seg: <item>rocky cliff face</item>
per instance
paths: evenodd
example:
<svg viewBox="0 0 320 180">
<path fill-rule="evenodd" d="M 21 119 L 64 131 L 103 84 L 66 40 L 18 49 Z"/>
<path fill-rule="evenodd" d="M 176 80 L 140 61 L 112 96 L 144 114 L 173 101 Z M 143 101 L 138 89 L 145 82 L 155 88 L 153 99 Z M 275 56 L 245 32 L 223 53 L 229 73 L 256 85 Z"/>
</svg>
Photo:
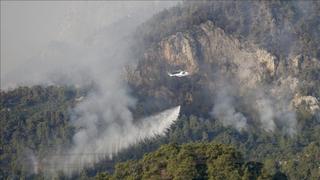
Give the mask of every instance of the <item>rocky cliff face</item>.
<svg viewBox="0 0 320 180">
<path fill-rule="evenodd" d="M 159 43 L 159 50 L 158 52 L 165 62 L 169 65 L 176 68 L 181 68 L 191 73 L 192 74 L 196 73 L 199 69 L 198 64 L 198 57 L 197 57 L 194 45 L 195 45 L 195 40 L 189 35 L 191 34 L 184 34 L 180 32 L 167 38 Z"/>
<path fill-rule="evenodd" d="M 213 75 L 227 76 L 231 78 L 237 78 L 241 85 L 247 88 L 254 88 L 258 83 L 263 81 L 267 77 L 271 78 L 275 76 L 276 68 L 276 59 L 273 55 L 262 49 L 260 49 L 252 44 L 241 44 L 239 40 L 227 35 L 221 28 L 215 27 L 211 21 L 209 21 L 184 32 L 179 32 L 169 36 L 160 41 L 157 45 L 147 50 L 145 54 L 145 58 L 141 61 L 135 74 L 136 78 L 136 82 L 140 82 L 144 79 L 142 84 L 146 85 L 150 85 L 159 80 L 156 84 L 169 80 L 166 73 L 176 70 L 185 70 L 191 74 L 191 80 L 195 76 L 199 76 L 208 80 L 217 79 Z"/>
<path fill-rule="evenodd" d="M 236 74 L 240 81 L 249 86 L 254 86 L 257 82 L 262 80 L 265 75 L 272 77 L 275 75 L 276 68 L 275 61 L 275 57 L 266 51 L 258 48 L 252 44 L 241 44 L 237 39 L 227 35 L 225 33 L 222 29 L 215 27 L 211 21 L 209 21 L 186 32 L 179 32 L 160 41 L 157 45 L 146 52 L 145 57 L 142 64 L 151 63 L 150 61 L 156 61 L 152 64 L 156 64 L 160 67 L 153 67 L 152 70 L 161 69 L 161 66 L 165 67 L 167 72 L 180 69 L 187 71 L 192 75 L 197 74 L 203 74 L 211 72 L 211 70 L 217 69 L 224 73 L 231 73 Z M 140 74 L 146 73 L 149 69 L 145 67 L 139 69 Z M 158 74 L 161 76 L 166 74 Z"/>
<path fill-rule="evenodd" d="M 310 112 L 314 113 L 318 110 L 319 104 L 316 97 L 299 95 L 299 88 L 304 80 L 299 77 L 299 73 L 310 66 L 319 67 L 318 60 L 297 55 L 284 61 L 278 58 L 270 52 L 256 45 L 251 41 L 243 42 L 228 34 L 222 29 L 214 25 L 211 20 L 183 31 L 175 33 L 164 38 L 144 52 L 144 57 L 131 75 L 131 86 L 139 89 L 140 96 L 149 97 L 160 107 L 180 104 L 185 113 L 198 113 L 202 115 L 206 114 L 215 118 L 227 122 L 226 124 L 243 129 L 250 124 L 254 124 L 269 132 L 279 128 L 290 134 L 295 134 L 296 122 L 295 108 L 303 101 L 307 102 Z M 170 77 L 166 74 L 175 70 L 183 70 L 189 72 L 189 76 L 179 78 L 175 77 Z M 216 111 L 230 112 L 228 115 Z M 225 103 L 220 107 L 220 103 Z"/>
<path fill-rule="evenodd" d="M 293 105 L 293 106 L 298 107 L 302 105 L 309 111 L 314 114 L 315 113 L 320 110 L 319 103 L 317 99 L 315 97 L 311 96 L 306 96 L 296 95 L 292 101 Z"/>
</svg>

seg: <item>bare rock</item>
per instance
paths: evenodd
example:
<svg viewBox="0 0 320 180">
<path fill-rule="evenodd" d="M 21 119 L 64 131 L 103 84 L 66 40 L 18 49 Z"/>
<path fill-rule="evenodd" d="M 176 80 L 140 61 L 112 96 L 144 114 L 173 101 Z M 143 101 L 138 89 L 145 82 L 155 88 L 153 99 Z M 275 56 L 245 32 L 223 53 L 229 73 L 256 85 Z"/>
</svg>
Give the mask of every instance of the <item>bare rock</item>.
<svg viewBox="0 0 320 180">
<path fill-rule="evenodd" d="M 311 96 L 301 96 L 297 94 L 292 101 L 293 106 L 295 107 L 299 107 L 301 105 L 305 105 L 305 107 L 307 107 L 310 112 L 314 114 L 315 112 L 320 110 L 320 106 L 319 102 L 315 97 Z"/>
</svg>

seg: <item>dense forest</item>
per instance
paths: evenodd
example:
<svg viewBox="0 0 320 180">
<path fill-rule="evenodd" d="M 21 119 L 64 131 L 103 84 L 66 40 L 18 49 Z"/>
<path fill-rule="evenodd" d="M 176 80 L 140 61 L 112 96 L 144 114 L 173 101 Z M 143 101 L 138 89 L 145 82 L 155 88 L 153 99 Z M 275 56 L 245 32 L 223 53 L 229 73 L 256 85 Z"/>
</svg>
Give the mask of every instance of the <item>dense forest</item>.
<svg viewBox="0 0 320 180">
<path fill-rule="evenodd" d="M 45 88 L 38 86 L 30 88 L 26 87 L 21 87 L 8 92 L 1 92 L 1 166 L 1 177 L 21 177 L 29 175 L 25 174 L 34 171 L 31 169 L 32 163 L 32 156 L 36 156 L 34 153 L 40 154 L 51 150 L 52 146 L 59 144 L 60 145 L 69 145 L 74 129 L 69 123 L 70 117 L 70 109 L 76 103 L 75 98 L 80 94 L 74 88 L 56 87 L 53 86 Z"/>
<path fill-rule="evenodd" d="M 143 159 L 136 161 L 130 161 L 117 164 L 113 176 L 108 176 L 108 174 L 102 173 L 97 176 L 97 179 L 268 179 L 273 178 L 277 179 L 286 178 L 280 171 L 273 175 L 267 174 L 266 173 L 261 163 L 251 161 L 245 163 L 240 153 L 238 152 L 232 147 L 220 144 L 206 143 L 192 143 L 181 145 L 173 144 L 161 146 L 157 151 L 144 155 Z"/>
<path fill-rule="evenodd" d="M 318 118 L 302 111 L 298 114 L 302 131 L 297 137 L 293 138 L 284 136 L 280 133 L 271 135 L 267 133 L 255 132 L 239 132 L 235 129 L 222 126 L 222 124 L 212 119 L 207 119 L 199 118 L 193 115 L 188 117 L 183 115 L 178 120 L 168 131 L 166 136 L 153 139 L 147 140 L 131 147 L 118 154 L 114 159 L 112 164 L 98 163 L 94 169 L 90 168 L 82 172 L 80 175 L 87 178 L 94 177 L 97 172 L 109 171 L 113 169 L 113 163 L 129 159 L 137 159 L 142 157 L 144 153 L 156 150 L 162 144 L 183 144 L 189 142 L 202 142 L 203 144 L 196 144 L 194 148 L 206 149 L 207 146 L 215 148 L 217 145 L 211 145 L 207 142 L 216 143 L 229 144 L 236 148 L 242 154 L 239 158 L 243 159 L 243 162 L 259 162 L 261 167 L 263 165 L 265 173 L 270 175 L 281 172 L 292 179 L 316 179 L 320 177 L 319 171 L 320 141 L 319 143 L 320 130 Z M 40 156 L 55 146 L 62 145 L 69 145 L 75 129 L 68 123 L 70 119 L 70 109 L 77 101 L 77 97 L 84 93 L 71 88 L 51 87 L 44 88 L 38 86 L 30 88 L 19 88 L 9 92 L 2 92 L 1 111 L 1 177 L 17 177 L 30 176 L 30 165 L 32 164 L 31 153 Z M 127 167 L 129 172 L 136 172 L 129 167 L 138 168 L 139 164 L 120 164 L 115 167 Z M 156 153 L 149 155 L 151 159 L 154 155 L 160 161 L 167 156 L 161 156 Z M 158 153 L 164 151 L 173 146 L 165 146 L 160 149 Z M 220 148 L 233 152 L 232 148 L 222 146 Z M 238 170 L 245 171 L 241 168 L 246 165 L 242 164 Z M 182 146 L 191 149 L 193 145 Z M 235 159 L 228 159 L 232 165 Z M 138 174 L 137 177 L 143 176 L 144 172 L 142 174 Z M 180 158 L 184 159 L 183 153 Z M 117 173 L 117 168 L 116 169 L 114 178 Z M 242 178 L 245 174 L 240 174 Z M 121 169 L 119 173 L 125 170 Z M 176 159 L 176 163 L 180 162 Z M 150 165 L 158 165 L 150 163 Z"/>
<path fill-rule="evenodd" d="M 319 58 L 319 44 L 320 40 L 318 35 L 319 21 L 319 11 L 320 6 L 318 1 L 312 1 L 308 2 L 302 1 L 283 1 L 279 0 L 273 1 L 246 1 L 242 2 L 224 1 L 186 1 L 179 6 L 160 12 L 137 29 L 137 37 L 138 41 L 147 47 L 159 41 L 167 36 L 193 27 L 209 20 L 229 34 L 233 35 L 243 41 L 252 41 L 257 44 L 278 56 L 288 55 L 292 49 L 298 53 L 308 54 Z"/>
<path fill-rule="evenodd" d="M 160 12 L 138 27 L 134 35 L 137 48 L 133 48 L 135 58 L 139 59 L 138 65 L 126 69 L 126 79 L 132 96 L 137 100 L 136 105 L 130 109 L 134 118 L 144 117 L 170 107 L 181 105 L 180 116 L 164 135 L 145 140 L 122 150 L 111 159 L 104 160 L 84 169 L 80 173 L 68 176 L 62 172 L 55 176 L 59 179 L 281 179 L 320 179 L 320 52 L 320 3 L 316 1 L 246 1 L 242 2 L 232 1 L 186 1 L 174 7 Z M 40 179 L 49 178 L 41 170 L 41 164 L 36 164 L 35 157 L 41 159 L 62 147 L 66 148 L 72 145 L 72 138 L 79 129 L 72 124 L 74 107 L 81 103 L 94 89 L 94 87 L 79 88 L 72 86 L 43 86 L 21 87 L 0 92 L 0 137 L 0 179 Z M 274 109 L 276 122 L 272 131 L 265 130 L 255 103 L 265 97 Z M 245 130 L 224 121 L 226 116 L 218 116 L 216 112 L 221 105 L 227 105 L 233 115 L 240 111 L 248 123 Z M 249 73 L 249 79 L 258 79 L 251 84 L 245 79 L 237 74 L 250 61 L 240 62 L 252 58 L 255 70 Z M 178 68 L 190 69 L 191 75 L 184 78 L 171 78 L 166 75 L 167 71 Z M 285 121 L 289 113 L 296 118 L 295 133 L 289 134 Z M 262 64 L 254 59 L 263 53 Z M 290 110 L 276 111 L 288 105 Z M 240 58 L 239 54 L 244 57 L 238 61 L 233 59 Z M 224 78 L 216 79 L 217 74 Z M 220 92 L 232 92 L 227 95 Z M 285 101 L 285 105 L 277 106 Z M 40 168 L 34 169 L 35 165 Z"/>
</svg>

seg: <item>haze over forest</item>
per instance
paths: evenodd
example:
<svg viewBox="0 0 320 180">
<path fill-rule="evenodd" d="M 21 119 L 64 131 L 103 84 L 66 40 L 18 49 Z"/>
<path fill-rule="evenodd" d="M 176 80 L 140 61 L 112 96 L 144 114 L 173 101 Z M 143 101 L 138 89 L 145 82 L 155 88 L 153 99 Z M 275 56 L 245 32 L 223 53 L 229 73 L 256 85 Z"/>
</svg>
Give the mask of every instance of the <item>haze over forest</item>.
<svg viewBox="0 0 320 180">
<path fill-rule="evenodd" d="M 316 1 L 277 1 L 103 1 L 87 2 L 79 1 L 39 2 L 1 1 L 1 85 L 0 124 L 1 128 L 0 179 L 80 179 L 301 179 L 320 179 L 320 3 Z"/>
</svg>

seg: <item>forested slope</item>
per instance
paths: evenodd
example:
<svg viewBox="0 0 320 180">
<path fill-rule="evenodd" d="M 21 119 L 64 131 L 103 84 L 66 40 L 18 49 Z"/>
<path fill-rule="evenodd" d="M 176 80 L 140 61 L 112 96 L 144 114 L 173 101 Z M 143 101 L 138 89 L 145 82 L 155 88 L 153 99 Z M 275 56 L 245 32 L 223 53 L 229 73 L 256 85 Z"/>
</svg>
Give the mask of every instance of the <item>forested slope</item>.
<svg viewBox="0 0 320 180">
<path fill-rule="evenodd" d="M 136 66 L 126 68 L 126 79 L 131 91 L 130 95 L 136 99 L 136 106 L 131 109 L 135 118 L 143 117 L 170 107 L 181 105 L 181 115 L 164 136 L 148 139 L 122 151 L 110 161 L 103 161 L 90 168 L 85 169 L 79 174 L 74 175 L 73 179 L 82 178 L 87 179 L 96 177 L 103 178 L 123 179 L 127 178 L 140 179 L 164 178 L 205 179 L 219 177 L 241 179 L 271 179 L 275 177 L 286 179 L 320 179 L 320 167 L 320 50 L 320 5 L 318 1 L 206 1 L 197 2 L 187 1 L 179 5 L 159 13 L 138 28 L 135 35 L 134 58 L 139 60 Z M 41 157 L 61 146 L 68 147 L 77 128 L 72 125 L 72 110 L 75 105 L 85 99 L 86 93 L 93 89 L 81 90 L 71 87 L 50 86 L 46 87 L 22 87 L 7 91 L 1 91 L 1 173 L 0 178 L 15 178 L 20 177 L 43 178 L 45 174 L 30 175 L 37 172 L 29 167 L 34 167 L 33 156 Z M 170 77 L 166 74 L 178 69 L 188 71 L 190 75 L 182 78 Z M 213 161 L 214 154 L 219 159 Z M 119 164 L 114 168 L 114 163 L 123 162 Z M 60 173 L 59 178 L 66 177 Z M 198 142 L 191 144 L 183 143 Z"/>
<path fill-rule="evenodd" d="M 53 87 L 55 86 L 46 87 L 36 86 L 31 88 L 25 87 L 20 87 L 11 91 L 5 92 L 1 92 L 0 116 L 1 135 L 1 178 L 8 177 L 23 177 L 35 171 L 32 168 L 36 156 L 40 156 L 55 149 L 58 146 L 67 146 L 70 144 L 74 129 L 70 123 L 70 116 L 71 108 L 76 104 L 76 98 L 82 94 L 71 87 Z"/>
<path fill-rule="evenodd" d="M 281 172 L 277 172 L 273 175 L 267 174 L 263 168 L 263 164 L 251 161 L 247 162 L 244 161 L 241 154 L 233 148 L 226 145 L 210 143 L 191 143 L 187 144 L 179 145 L 176 144 L 164 145 L 154 152 L 146 154 L 142 159 L 134 161 L 129 161 L 117 164 L 114 174 L 112 176 L 102 173 L 97 176 L 97 179 L 182 179 L 259 179 L 267 179 L 284 177 L 282 178 L 285 179 L 285 175 L 281 174 Z"/>
</svg>

